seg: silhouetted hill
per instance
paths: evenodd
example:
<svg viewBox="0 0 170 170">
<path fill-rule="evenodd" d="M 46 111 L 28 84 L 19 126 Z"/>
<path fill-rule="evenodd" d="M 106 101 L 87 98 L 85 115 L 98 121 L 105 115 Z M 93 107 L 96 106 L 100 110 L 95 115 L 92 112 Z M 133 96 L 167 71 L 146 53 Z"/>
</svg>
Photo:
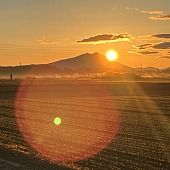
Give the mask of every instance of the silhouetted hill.
<svg viewBox="0 0 170 170">
<path fill-rule="evenodd" d="M 115 61 L 107 61 L 106 56 L 96 52 L 92 54 L 86 53 L 73 58 L 69 58 L 64 60 L 62 60 L 47 64 L 34 65 L 34 64 L 22 66 L 17 66 L 13 67 L 11 66 L 5 67 L 1 67 L 0 65 L 0 77 L 6 76 L 9 78 L 11 73 L 14 77 L 18 77 L 24 76 L 28 77 L 43 76 L 48 76 L 59 77 L 71 75 L 75 76 L 83 76 L 92 75 L 108 77 L 118 77 L 127 76 L 125 77 L 131 76 L 134 74 L 133 76 L 141 76 L 139 73 L 139 75 L 135 73 L 140 71 L 141 73 L 141 68 L 134 68 L 127 66 Z M 145 67 L 147 68 L 142 68 L 142 76 L 153 76 L 162 77 L 169 76 L 170 72 L 170 67 L 164 69 L 160 69 L 153 67 Z M 121 75 L 116 75 L 117 73 L 115 72 L 119 72 Z M 124 72 L 124 75 L 121 74 Z M 125 74 L 128 73 L 129 75 Z"/>
<path fill-rule="evenodd" d="M 46 76 L 50 75 L 59 74 L 63 72 L 62 70 L 53 66 L 45 65 L 33 65 L 29 66 L 23 66 L 7 67 L 0 67 L 0 76 L 9 76 L 11 73 L 14 77 L 23 76 Z"/>
<path fill-rule="evenodd" d="M 169 73 L 170 75 L 170 67 L 167 68 L 162 70 L 162 73 Z"/>
<path fill-rule="evenodd" d="M 130 71 L 132 70 L 132 68 L 128 66 L 122 64 L 115 61 L 111 61 L 113 62 L 107 60 L 105 55 L 103 55 L 99 53 L 96 52 L 92 54 L 86 53 L 73 58 L 69 58 L 64 60 L 57 61 L 52 63 L 49 63 L 50 66 L 54 66 L 59 68 L 62 69 L 66 67 L 69 68 L 73 69 L 80 68 L 103 68 L 101 69 L 111 68 L 115 70 Z"/>
<path fill-rule="evenodd" d="M 158 71 L 159 69 L 160 68 L 152 67 L 144 67 L 146 68 L 142 68 L 142 71 Z M 138 67 L 133 69 L 135 70 L 133 71 L 141 71 L 141 68 L 142 67 Z"/>
<path fill-rule="evenodd" d="M 26 74 L 33 66 L 17 66 L 13 67 L 9 66 L 10 67 L 0 67 L 0 76 L 6 76 L 11 74 L 18 75 L 22 76 Z"/>
</svg>

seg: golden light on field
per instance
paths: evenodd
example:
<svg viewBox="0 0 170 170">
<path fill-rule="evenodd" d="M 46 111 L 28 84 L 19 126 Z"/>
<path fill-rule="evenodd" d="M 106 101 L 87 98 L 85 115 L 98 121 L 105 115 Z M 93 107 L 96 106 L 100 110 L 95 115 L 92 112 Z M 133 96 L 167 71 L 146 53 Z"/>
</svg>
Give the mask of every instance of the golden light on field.
<svg viewBox="0 0 170 170">
<path fill-rule="evenodd" d="M 113 61 L 117 59 L 117 53 L 115 51 L 111 50 L 107 52 L 106 56 L 109 61 Z"/>
<path fill-rule="evenodd" d="M 61 123 L 61 119 L 58 117 L 57 116 L 54 120 L 54 122 L 56 125 L 60 125 Z"/>
</svg>

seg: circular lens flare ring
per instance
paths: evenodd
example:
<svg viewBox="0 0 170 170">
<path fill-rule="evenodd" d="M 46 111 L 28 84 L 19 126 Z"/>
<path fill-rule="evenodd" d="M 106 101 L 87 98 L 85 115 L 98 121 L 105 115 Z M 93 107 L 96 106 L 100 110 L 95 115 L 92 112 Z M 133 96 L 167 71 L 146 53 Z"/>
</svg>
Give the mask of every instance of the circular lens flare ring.
<svg viewBox="0 0 170 170">
<path fill-rule="evenodd" d="M 63 86 L 63 84 L 51 85 L 47 85 L 46 79 L 41 85 L 37 85 L 37 81 L 33 79 L 24 79 L 21 84 L 18 90 L 15 102 L 15 112 L 19 129 L 25 140 L 30 146 L 42 155 L 52 160 L 69 162 L 70 161 L 78 161 L 86 159 L 93 156 L 104 149 L 115 137 L 119 130 L 120 122 L 119 115 L 115 105 L 114 100 L 110 100 L 110 104 L 115 109 L 107 111 L 107 113 L 103 114 L 105 110 L 102 109 L 100 105 L 102 101 L 99 96 L 110 96 L 109 91 L 106 86 L 101 84 L 97 86 L 80 84 L 72 86 L 68 85 Z M 73 96 L 72 92 L 74 89 L 78 96 Z M 49 97 L 51 98 L 51 91 L 55 92 L 51 101 Z M 62 92 L 65 91 L 67 95 L 72 97 L 65 98 L 65 93 Z M 55 122 L 58 124 L 62 120 L 62 126 L 56 125 Z M 83 99 L 82 96 L 88 97 Z M 66 104 L 69 109 L 65 108 Z M 95 111 L 97 107 L 99 110 Z M 86 102 L 82 104 L 84 100 Z"/>
<path fill-rule="evenodd" d="M 117 59 L 117 53 L 113 50 L 109 50 L 106 55 L 106 56 L 109 61 L 113 61 Z"/>
</svg>

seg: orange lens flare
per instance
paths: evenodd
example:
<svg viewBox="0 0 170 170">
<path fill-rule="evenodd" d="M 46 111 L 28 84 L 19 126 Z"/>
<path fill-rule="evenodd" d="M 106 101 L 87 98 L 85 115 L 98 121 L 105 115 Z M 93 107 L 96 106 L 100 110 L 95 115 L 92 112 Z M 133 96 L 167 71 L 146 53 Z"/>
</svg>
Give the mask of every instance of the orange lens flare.
<svg viewBox="0 0 170 170">
<path fill-rule="evenodd" d="M 24 138 L 31 147 L 46 157 L 56 161 L 77 161 L 89 158 L 89 157 L 93 156 L 102 150 L 112 141 L 119 130 L 119 123 L 120 125 L 119 115 L 114 102 L 109 96 L 110 96 L 109 92 L 105 86 L 101 84 L 61 84 L 57 82 L 56 84 L 48 84 L 48 80 L 44 80 L 40 83 L 36 83 L 36 79 L 25 79 L 21 83 L 16 97 L 15 106 L 15 112 L 19 128 Z M 106 97 L 108 98 L 106 103 Z"/>
</svg>

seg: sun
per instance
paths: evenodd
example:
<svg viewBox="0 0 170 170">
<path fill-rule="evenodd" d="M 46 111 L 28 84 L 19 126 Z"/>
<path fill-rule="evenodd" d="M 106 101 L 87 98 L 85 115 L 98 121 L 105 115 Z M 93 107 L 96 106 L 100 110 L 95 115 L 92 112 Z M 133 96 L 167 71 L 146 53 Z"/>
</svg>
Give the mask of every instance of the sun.
<svg viewBox="0 0 170 170">
<path fill-rule="evenodd" d="M 117 59 L 117 53 L 115 51 L 111 50 L 107 52 L 106 56 L 109 61 L 113 61 Z"/>
</svg>

